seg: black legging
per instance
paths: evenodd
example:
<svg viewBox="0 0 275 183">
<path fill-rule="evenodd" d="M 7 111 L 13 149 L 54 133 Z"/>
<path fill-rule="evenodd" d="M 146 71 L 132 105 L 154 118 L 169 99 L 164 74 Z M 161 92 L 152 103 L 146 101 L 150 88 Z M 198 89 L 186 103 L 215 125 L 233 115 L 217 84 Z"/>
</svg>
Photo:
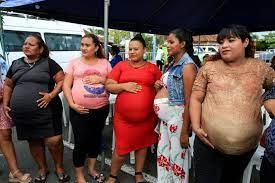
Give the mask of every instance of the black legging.
<svg viewBox="0 0 275 183">
<path fill-rule="evenodd" d="M 249 151 L 240 155 L 228 155 L 221 152 L 217 150 L 212 148 L 205 144 L 196 136 L 194 143 L 194 159 L 195 179 L 194 183 L 242 183 L 242 175 L 250 160 L 256 150 L 256 148 Z"/>
<path fill-rule="evenodd" d="M 75 144 L 73 152 L 73 163 L 75 167 L 80 167 L 84 166 L 85 160 L 87 155 L 87 153 L 89 158 L 96 158 L 100 152 L 101 150 L 101 143 L 102 133 L 105 123 L 107 117 L 109 112 L 109 105 L 107 105 L 103 107 L 98 109 L 94 109 L 90 110 L 89 114 L 80 114 L 70 108 L 70 120 L 72 125 L 72 129 L 74 134 L 74 144 Z"/>
</svg>

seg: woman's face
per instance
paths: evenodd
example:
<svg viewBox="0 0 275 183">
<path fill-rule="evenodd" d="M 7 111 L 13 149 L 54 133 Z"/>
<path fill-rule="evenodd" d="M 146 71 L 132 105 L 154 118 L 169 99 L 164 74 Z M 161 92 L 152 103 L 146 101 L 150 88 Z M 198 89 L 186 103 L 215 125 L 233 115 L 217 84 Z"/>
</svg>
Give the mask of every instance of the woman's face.
<svg viewBox="0 0 275 183">
<path fill-rule="evenodd" d="M 166 41 L 167 49 L 169 57 L 170 56 L 175 56 L 181 53 L 182 52 L 183 52 L 184 45 L 183 41 L 181 44 L 179 41 L 172 32 L 171 35 L 170 33 Z"/>
<path fill-rule="evenodd" d="M 135 41 L 130 41 L 129 46 L 129 60 L 136 62 L 141 61 L 143 61 L 143 56 L 146 51 L 146 48 L 144 48 L 141 42 L 134 40 Z"/>
<path fill-rule="evenodd" d="M 92 38 L 87 37 L 83 37 L 85 38 L 82 38 L 81 43 L 81 48 L 82 56 L 87 57 L 91 57 L 95 56 L 96 51 L 98 50 L 98 46 L 95 45 Z"/>
<path fill-rule="evenodd" d="M 25 55 L 29 58 L 36 58 L 40 56 L 43 51 L 43 47 L 39 48 L 38 41 L 35 37 L 29 36 L 31 37 L 27 37 L 23 45 L 23 48 L 22 48 Z"/>
<path fill-rule="evenodd" d="M 249 40 L 247 39 L 243 41 L 240 38 L 236 37 L 232 37 L 230 38 L 226 38 L 220 41 L 219 44 L 219 52 L 222 58 L 225 62 L 233 62 L 241 58 L 244 58 L 245 56 L 245 49 L 247 46 L 249 42 Z"/>
</svg>

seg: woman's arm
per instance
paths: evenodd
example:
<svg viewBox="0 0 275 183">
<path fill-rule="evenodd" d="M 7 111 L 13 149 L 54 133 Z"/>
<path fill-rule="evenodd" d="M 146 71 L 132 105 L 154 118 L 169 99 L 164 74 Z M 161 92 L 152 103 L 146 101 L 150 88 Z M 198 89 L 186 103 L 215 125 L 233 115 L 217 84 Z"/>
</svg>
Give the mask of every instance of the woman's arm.
<svg viewBox="0 0 275 183">
<path fill-rule="evenodd" d="M 83 82 L 86 84 L 91 84 L 89 85 L 96 84 L 105 84 L 106 81 L 106 77 L 104 77 L 96 75 L 90 75 L 92 76 L 87 76 L 83 78 Z"/>
<path fill-rule="evenodd" d="M 118 94 L 123 91 L 127 91 L 132 93 L 136 93 L 142 90 L 141 86 L 136 83 L 132 82 L 123 83 L 119 83 L 111 79 L 107 79 L 105 86 L 108 91 L 113 94 Z"/>
<path fill-rule="evenodd" d="M 183 73 L 183 77 L 184 89 L 183 87 L 184 93 L 184 102 L 185 100 L 184 108 L 184 112 L 182 115 L 183 119 L 183 123 L 181 131 L 181 135 L 180 139 L 182 147 L 187 148 L 188 148 L 189 142 L 190 123 L 189 106 L 190 102 L 190 98 L 192 90 L 192 87 L 196 77 L 197 72 L 196 68 L 194 64 L 187 64 L 184 69 Z"/>
<path fill-rule="evenodd" d="M 55 88 L 49 93 L 51 96 L 51 98 L 53 98 L 57 96 L 62 90 L 62 88 L 64 80 L 64 76 L 65 76 L 63 71 L 60 71 L 56 74 L 55 74 L 53 78 L 56 84 Z"/>
<path fill-rule="evenodd" d="M 271 113 L 274 117 L 275 115 L 275 99 L 268 99 L 270 100 L 266 100 L 264 103 L 264 106 L 268 113 Z"/>
<path fill-rule="evenodd" d="M 56 97 L 62 90 L 62 87 L 64 79 L 64 73 L 62 70 L 58 72 L 53 76 L 53 80 L 54 80 L 56 84 L 53 90 L 48 93 L 44 92 L 39 92 L 39 94 L 43 97 L 38 100 L 37 99 L 38 107 L 42 108 L 46 108 L 52 99 Z"/>
<path fill-rule="evenodd" d="M 65 76 L 63 84 L 63 91 L 69 105 L 69 106 L 77 112 L 81 114 L 84 114 L 89 113 L 89 109 L 85 108 L 84 107 L 79 105 L 75 103 L 73 99 L 71 90 L 73 83 L 74 80 L 73 75 L 69 74 L 66 73 Z"/>
<path fill-rule="evenodd" d="M 205 92 L 199 91 L 192 91 L 190 102 L 190 117 L 192 125 L 192 128 L 195 134 L 206 144 L 213 148 L 215 147 L 210 143 L 210 141 L 208 140 L 208 136 L 207 134 L 201 127 L 201 119 L 202 103 L 205 97 Z"/>
<path fill-rule="evenodd" d="M 64 95 L 65 96 L 70 107 L 71 107 L 75 104 L 74 103 L 72 96 L 71 90 L 73 82 L 74 78 L 73 80 L 73 75 L 69 74 L 66 73 L 65 76 L 63 84 L 63 88 L 62 86 Z"/>
<path fill-rule="evenodd" d="M 9 106 L 10 100 L 14 86 L 14 84 L 12 80 L 8 78 L 6 78 L 5 81 L 4 85 L 3 98 L 3 106 L 4 112 L 7 117 L 11 119 L 10 115 L 9 114 L 9 113 L 11 110 Z"/>
</svg>

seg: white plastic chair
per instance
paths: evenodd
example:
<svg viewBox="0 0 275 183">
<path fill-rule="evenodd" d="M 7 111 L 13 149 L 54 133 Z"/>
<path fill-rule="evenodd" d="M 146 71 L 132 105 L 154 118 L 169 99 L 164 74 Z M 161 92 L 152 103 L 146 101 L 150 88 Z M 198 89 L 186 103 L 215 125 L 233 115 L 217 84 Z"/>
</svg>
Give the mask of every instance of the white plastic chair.
<svg viewBox="0 0 275 183">
<path fill-rule="evenodd" d="M 264 152 L 265 148 L 263 148 L 263 147 L 259 145 L 256 151 L 252 157 L 244 172 L 243 177 L 242 183 L 250 183 L 252 171 L 254 166 L 256 166 L 256 168 L 259 172 L 261 164 L 263 155 L 264 155 Z"/>
<path fill-rule="evenodd" d="M 68 132 L 67 139 L 64 138 L 63 140 L 64 146 L 69 148 L 72 149 L 74 148 L 74 144 L 72 142 L 72 127 L 70 122 L 68 118 L 67 117 L 68 112 L 67 114 L 66 112 L 68 109 L 66 105 L 67 105 L 67 102 L 64 96 L 63 92 L 62 91 L 59 95 L 61 99 L 63 108 L 63 112 L 62 116 L 64 125 L 66 128 L 68 124 L 69 126 Z"/>
<path fill-rule="evenodd" d="M 256 168 L 259 172 L 261 164 L 264 153 L 265 148 L 259 145 L 256 151 L 252 157 L 243 174 L 243 178 L 242 183 L 250 183 L 252 171 L 254 166 L 256 166 Z M 265 123 L 263 130 L 264 131 L 269 125 L 271 121 L 271 119 L 268 114 L 264 108 L 262 108 L 262 112 L 265 117 L 266 121 L 264 121 Z"/>
</svg>

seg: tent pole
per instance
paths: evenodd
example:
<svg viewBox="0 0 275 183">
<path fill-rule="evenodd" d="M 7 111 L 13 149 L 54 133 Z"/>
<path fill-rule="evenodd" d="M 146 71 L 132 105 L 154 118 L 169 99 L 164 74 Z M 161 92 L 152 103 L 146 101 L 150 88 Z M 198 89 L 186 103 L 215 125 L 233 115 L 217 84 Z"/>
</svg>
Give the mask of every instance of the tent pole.
<svg viewBox="0 0 275 183">
<path fill-rule="evenodd" d="M 109 10 L 110 0 L 104 0 L 104 52 L 107 59 L 108 59 L 109 56 L 108 51 L 108 26 Z"/>
<path fill-rule="evenodd" d="M 4 35 L 3 24 L 3 15 L 1 10 L 0 12 L 0 42 L 1 46 L 0 46 L 2 50 L 0 50 L 0 52 L 5 59 L 6 59 L 5 47 L 4 42 L 3 33 Z"/>
<path fill-rule="evenodd" d="M 154 62 L 156 61 L 156 53 L 157 51 L 155 50 L 159 49 L 157 47 L 157 41 L 156 37 L 157 39 L 156 34 L 153 34 L 153 42 L 152 40 L 153 45 L 153 49 L 152 53 L 153 51 L 152 56 L 151 60 L 152 59 L 151 61 Z"/>
<path fill-rule="evenodd" d="M 109 59 L 108 44 L 108 22 L 109 10 L 110 0 L 104 0 L 104 52 L 107 59 L 107 60 Z M 102 172 L 105 168 L 105 160 L 106 156 L 105 153 L 106 147 L 103 147 L 103 149 L 101 155 L 101 161 L 100 168 Z"/>
</svg>

